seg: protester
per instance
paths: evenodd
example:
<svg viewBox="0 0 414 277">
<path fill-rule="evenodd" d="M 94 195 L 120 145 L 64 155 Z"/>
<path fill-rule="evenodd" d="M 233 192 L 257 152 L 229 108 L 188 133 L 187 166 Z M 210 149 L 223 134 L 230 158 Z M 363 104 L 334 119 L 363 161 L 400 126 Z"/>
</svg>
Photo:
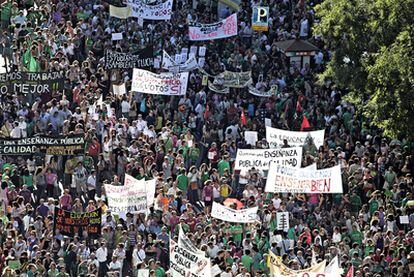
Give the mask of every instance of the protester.
<svg viewBox="0 0 414 277">
<path fill-rule="evenodd" d="M 414 275 L 414 210 L 412 176 L 414 168 L 412 142 L 405 139 L 390 140 L 364 120 L 344 97 L 346 92 L 327 82 L 322 84 L 316 82 L 316 75 L 321 72 L 330 55 L 322 40 L 312 34 L 315 4 L 301 1 L 270 1 L 269 32 L 254 32 L 251 25 L 252 9 L 259 2 L 242 0 L 238 14 L 238 34 L 231 37 L 201 42 L 189 41 L 188 22 L 211 23 L 232 15 L 231 9 L 227 7 L 217 13 L 217 6 L 201 1 L 174 1 L 171 20 L 120 19 L 109 15 L 109 1 L 19 1 L 1 0 L 0 50 L 7 73 L 47 72 L 64 76 L 63 81 L 42 93 L 26 94 L 10 91 L 1 94 L 0 140 L 30 138 L 36 135 L 51 137 L 79 136 L 85 144 L 61 144 L 57 155 L 40 151 L 29 155 L 12 155 L 2 152 L 0 163 L 2 181 L 0 191 L 0 268 L 2 276 L 164 276 L 170 274 L 170 239 L 177 242 L 181 230 L 218 271 L 217 276 L 269 276 L 268 253 L 279 256 L 286 267 L 296 270 L 309 268 L 319 261 L 331 262 L 336 256 L 345 273 L 352 265 L 356 276 L 408 276 Z M 323 144 L 319 149 L 311 138 L 303 146 L 302 167 L 313 165 L 318 169 L 341 165 L 343 194 L 298 194 L 265 192 L 267 172 L 254 168 L 234 170 L 237 149 L 267 149 L 265 122 L 270 120 L 272 127 L 300 131 L 306 117 L 307 130 L 326 130 Z M 162 56 L 163 49 L 172 55 L 194 46 L 205 51 L 203 68 L 190 71 L 185 97 L 131 92 L 132 68 L 105 69 L 105 53 L 110 50 L 120 53 L 137 53 L 147 46 L 153 46 L 153 55 Z M 154 201 L 147 213 L 119 213 L 110 209 L 105 185 L 123 186 L 127 174 L 139 181 L 156 181 Z M 251 71 L 253 87 L 261 92 L 274 91 L 270 97 L 255 96 L 246 88 L 230 88 L 228 95 L 217 93 L 203 80 L 207 75 L 214 76 L 224 71 Z M 63 234 L 55 228 L 58 209 L 78 214 L 95 212 L 98 207 L 102 215 L 99 233 L 92 235 L 92 230 Z M 320 49 L 313 60 L 302 66 L 291 68 L 289 61 L 278 49 L 276 42 L 297 38 L 308 39 Z M 259 207 L 256 220 L 252 223 L 226 222 L 211 216 L 214 201 L 235 209 Z M 289 226 L 285 231 L 279 228 L 276 214 L 281 212 L 289 212 Z M 252 145 L 246 142 L 244 131 L 256 131 L 259 137 Z M 126 84 L 126 94 L 116 93 L 114 86 Z M 147 70 L 157 73 L 165 71 L 155 64 Z M 112 35 L 122 33 L 122 40 L 112 40 Z M 282 148 L 289 148 L 291 142 L 284 140 Z M 71 153 L 79 145 L 83 151 Z M 147 1 L 152 6 L 160 1 Z"/>
</svg>

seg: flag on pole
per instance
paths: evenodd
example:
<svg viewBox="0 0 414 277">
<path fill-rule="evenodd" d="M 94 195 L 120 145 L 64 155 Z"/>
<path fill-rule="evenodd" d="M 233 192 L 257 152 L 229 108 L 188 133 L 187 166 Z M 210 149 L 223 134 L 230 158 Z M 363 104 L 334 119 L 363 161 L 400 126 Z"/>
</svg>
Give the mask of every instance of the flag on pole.
<svg viewBox="0 0 414 277">
<path fill-rule="evenodd" d="M 207 105 L 206 103 L 206 108 L 204 114 L 204 119 L 207 120 L 210 114 L 209 107 L 208 103 Z"/>
<path fill-rule="evenodd" d="M 311 127 L 309 122 L 306 116 L 304 115 L 303 114 L 303 118 L 301 126 L 301 131 L 307 130 L 307 129 Z"/>
<path fill-rule="evenodd" d="M 345 277 L 354 277 L 354 269 L 353 264 L 349 269 Z"/>
<path fill-rule="evenodd" d="M 245 115 L 244 110 L 242 110 L 241 116 L 240 118 L 242 126 L 248 125 L 247 124 L 247 119 Z"/>
</svg>

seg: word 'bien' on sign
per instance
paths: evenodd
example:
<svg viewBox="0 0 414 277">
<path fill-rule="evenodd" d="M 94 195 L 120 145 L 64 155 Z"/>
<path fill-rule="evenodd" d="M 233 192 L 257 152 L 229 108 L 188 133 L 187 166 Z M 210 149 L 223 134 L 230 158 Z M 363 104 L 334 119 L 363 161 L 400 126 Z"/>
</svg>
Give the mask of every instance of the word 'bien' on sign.
<svg viewBox="0 0 414 277">
<path fill-rule="evenodd" d="M 284 193 L 343 193 L 341 170 L 339 165 L 329 168 L 318 170 L 312 170 L 304 168 L 295 168 L 287 167 L 275 164 L 272 164 L 269 169 L 269 173 L 267 178 L 265 192 Z"/>
</svg>

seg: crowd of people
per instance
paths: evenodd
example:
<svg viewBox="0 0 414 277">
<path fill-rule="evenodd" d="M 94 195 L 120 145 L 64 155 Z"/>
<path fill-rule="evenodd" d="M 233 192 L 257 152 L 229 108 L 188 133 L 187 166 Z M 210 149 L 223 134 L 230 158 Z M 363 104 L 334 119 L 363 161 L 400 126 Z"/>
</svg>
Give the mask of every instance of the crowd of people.
<svg viewBox="0 0 414 277">
<path fill-rule="evenodd" d="M 219 276 L 270 276 L 267 261 L 269 251 L 280 257 L 285 265 L 294 270 L 310 268 L 313 259 L 330 261 L 337 256 L 345 273 L 352 265 L 356 276 L 414 276 L 414 254 L 413 144 L 403 138 L 387 139 L 345 99 L 346 91 L 332 83 L 317 84 L 316 79 L 330 55 L 321 38 L 312 33 L 312 27 L 318 20 L 314 15 L 315 1 L 241 1 L 238 17 L 238 35 L 225 39 L 197 42 L 188 41 L 188 21 L 211 23 L 230 15 L 230 9 L 217 10 L 216 2 L 174 0 L 172 19 L 168 21 L 145 21 L 142 26 L 136 18 L 120 19 L 109 16 L 109 3 L 99 0 L 60 1 L 30 0 L 1 0 L 0 48 L 7 72 L 24 71 L 65 71 L 67 79 L 63 89 L 31 97 L 12 93 L 1 95 L 0 134 L 2 139 L 31 137 L 38 134 L 55 135 L 83 134 L 86 141 L 84 153 L 71 156 L 34 155 L 26 156 L 0 156 L 1 185 L 0 196 L 0 276 L 169 276 L 169 239 L 177 240 L 179 229 L 221 269 Z M 273 97 L 258 97 L 249 93 L 247 88 L 231 88 L 229 94 L 218 94 L 202 85 L 203 73 L 199 70 L 191 71 L 186 95 L 182 97 L 153 95 L 129 91 L 123 96 L 115 95 L 111 86 L 124 83 L 130 88 L 133 70 L 105 70 L 103 58 L 105 51 L 110 50 L 126 53 L 137 51 L 152 44 L 156 53 L 179 53 L 183 47 L 206 46 L 207 50 L 204 71 L 214 75 L 224 71 L 251 71 L 254 88 L 264 91 L 277 87 Z M 316 164 L 318 169 L 341 165 L 343 194 L 298 194 L 265 192 L 266 172 L 255 169 L 241 171 L 233 170 L 237 149 L 270 147 L 265 138 L 265 119 L 270 119 L 274 128 L 299 131 L 304 115 L 308 119 L 312 130 L 325 129 L 325 142 L 318 150 L 311 141 L 303 147 L 302 167 Z M 122 185 L 126 173 L 139 180 L 156 179 L 155 201 L 148 214 L 128 213 L 124 219 L 109 209 L 103 184 Z M 52 233 L 55 207 L 77 212 L 91 211 L 102 207 L 102 235 L 93 239 L 84 235 L 63 236 Z M 210 217 L 212 201 L 222 203 L 230 198 L 237 199 L 246 207 L 259 207 L 257 223 L 246 224 L 226 222 Z M 294 38 L 308 39 L 320 49 L 310 64 L 291 70 L 289 61 L 276 47 L 276 42 Z M 254 32 L 251 25 L 252 6 L 260 4 L 270 6 L 269 32 Z M 276 218 L 277 211 L 289 211 L 290 226 L 287 232 L 278 229 Z M 245 130 L 258 131 L 259 139 L 255 146 L 248 145 L 243 138 Z M 91 115 L 89 107 L 102 97 L 103 102 L 96 109 L 97 116 Z M 124 33 L 124 39 L 112 42 L 111 33 Z M 150 69 L 158 73 L 162 69 Z"/>
</svg>

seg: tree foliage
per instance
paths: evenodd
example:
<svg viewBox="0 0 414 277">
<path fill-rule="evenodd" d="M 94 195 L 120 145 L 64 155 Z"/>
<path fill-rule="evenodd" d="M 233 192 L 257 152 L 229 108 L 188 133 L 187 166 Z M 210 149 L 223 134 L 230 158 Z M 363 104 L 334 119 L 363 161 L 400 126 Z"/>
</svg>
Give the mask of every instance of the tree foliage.
<svg viewBox="0 0 414 277">
<path fill-rule="evenodd" d="M 409 97 L 413 90 L 413 49 L 412 39 L 414 24 L 414 17 L 411 13 L 414 9 L 414 0 L 326 0 L 316 7 L 316 16 L 321 20 L 315 27 L 315 33 L 321 35 L 331 52 L 331 58 L 324 73 L 320 76 L 322 80 L 328 79 L 334 81 L 340 87 L 349 89 L 359 101 L 359 106 L 372 121 L 376 125 L 384 130 L 387 135 L 392 137 L 403 135 L 414 137 L 411 133 L 414 119 L 413 107 L 414 97 Z"/>
</svg>

